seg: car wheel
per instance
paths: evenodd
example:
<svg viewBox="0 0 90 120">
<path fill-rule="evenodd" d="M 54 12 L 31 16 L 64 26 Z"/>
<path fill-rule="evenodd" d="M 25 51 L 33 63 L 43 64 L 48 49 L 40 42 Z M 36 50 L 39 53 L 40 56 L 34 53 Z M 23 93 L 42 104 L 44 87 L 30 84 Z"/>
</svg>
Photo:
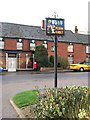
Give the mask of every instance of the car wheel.
<svg viewBox="0 0 90 120">
<path fill-rule="evenodd" d="M 83 72 L 84 70 L 84 68 L 80 68 L 80 72 Z"/>
</svg>

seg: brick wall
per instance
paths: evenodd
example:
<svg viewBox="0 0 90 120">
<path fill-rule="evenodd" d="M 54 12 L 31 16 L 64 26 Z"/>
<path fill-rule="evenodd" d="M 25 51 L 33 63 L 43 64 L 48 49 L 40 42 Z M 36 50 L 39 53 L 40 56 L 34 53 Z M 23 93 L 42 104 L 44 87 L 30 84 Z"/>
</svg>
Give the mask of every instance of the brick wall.
<svg viewBox="0 0 90 120">
<path fill-rule="evenodd" d="M 68 47 L 67 43 L 58 42 L 57 52 L 57 56 L 60 56 L 62 58 L 67 58 L 67 47 Z"/>
<path fill-rule="evenodd" d="M 75 42 L 74 47 L 74 52 L 72 53 L 68 53 L 68 43 L 60 42 L 58 42 L 57 53 L 58 59 L 57 57 L 58 61 L 60 58 L 67 58 L 68 55 L 74 55 L 74 63 L 79 62 L 77 61 L 82 61 L 86 60 L 86 45 L 82 44 L 76 44 Z M 10 50 L 17 50 L 17 43 L 16 39 L 5 39 L 5 49 Z M 51 54 L 52 55 L 54 56 L 54 51 L 51 51 L 51 47 L 54 46 L 54 42 L 52 41 L 48 41 L 48 56 L 49 58 Z M 30 50 L 29 40 L 24 40 L 23 43 L 23 50 L 27 50 L 26 51 Z M 36 41 L 36 45 L 44 44 L 43 43 L 43 41 Z"/>
<path fill-rule="evenodd" d="M 54 42 L 48 42 L 48 56 L 49 58 L 51 54 L 52 55 L 54 56 L 54 51 L 51 51 L 51 46 L 54 46 Z"/>
<path fill-rule="evenodd" d="M 57 62 L 59 62 L 61 58 L 67 58 L 67 43 L 58 42 L 57 47 Z M 48 56 L 49 58 L 52 54 L 54 57 L 54 51 L 51 51 L 51 47 L 54 46 L 54 42 L 48 42 L 48 52 L 49 56 Z"/>
<path fill-rule="evenodd" d="M 5 39 L 5 44 L 4 42 L 5 46 L 5 49 L 8 50 L 16 50 L 17 48 L 17 43 L 16 39 Z"/>
<path fill-rule="evenodd" d="M 29 40 L 24 40 L 23 43 L 23 50 L 27 50 L 26 51 L 30 50 L 30 47 Z"/>
<path fill-rule="evenodd" d="M 44 43 L 42 42 L 44 41 L 37 41 L 36 44 L 36 46 Z"/>
<path fill-rule="evenodd" d="M 74 63 L 75 63 L 79 61 L 86 61 L 86 45 L 82 44 L 74 44 Z"/>
<path fill-rule="evenodd" d="M 74 44 L 74 52 L 68 52 L 68 43 L 66 43 L 58 42 L 57 53 L 57 60 L 60 60 L 60 58 L 67 58 L 68 55 L 74 55 L 74 63 L 78 62 L 79 61 L 85 61 L 86 59 L 86 45 L 82 44 Z M 52 55 L 54 56 L 54 50 L 52 53 L 51 48 L 51 46 L 54 46 L 54 42 L 48 42 L 48 50 L 49 58 L 51 54 Z"/>
</svg>

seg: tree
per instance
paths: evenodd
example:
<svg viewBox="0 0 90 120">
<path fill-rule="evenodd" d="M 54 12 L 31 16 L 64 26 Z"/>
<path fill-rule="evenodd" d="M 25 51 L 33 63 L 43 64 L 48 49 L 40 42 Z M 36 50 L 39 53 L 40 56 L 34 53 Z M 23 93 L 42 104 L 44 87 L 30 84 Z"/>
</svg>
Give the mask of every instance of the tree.
<svg viewBox="0 0 90 120">
<path fill-rule="evenodd" d="M 48 65 L 48 54 L 47 50 L 44 45 L 41 45 L 41 44 L 37 46 L 36 45 L 35 50 L 34 58 L 37 62 L 37 66 L 39 70 L 41 67 L 47 67 Z"/>
</svg>

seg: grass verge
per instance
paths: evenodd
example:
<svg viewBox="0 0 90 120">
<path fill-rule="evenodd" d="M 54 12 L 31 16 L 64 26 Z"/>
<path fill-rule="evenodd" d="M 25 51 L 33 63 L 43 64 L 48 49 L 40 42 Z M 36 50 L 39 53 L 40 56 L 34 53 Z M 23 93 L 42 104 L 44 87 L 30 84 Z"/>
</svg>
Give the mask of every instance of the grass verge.
<svg viewBox="0 0 90 120">
<path fill-rule="evenodd" d="M 37 95 L 39 91 L 37 90 L 29 90 L 31 91 L 26 91 L 16 94 L 13 98 L 14 103 L 20 108 L 26 106 L 35 104 L 37 101 Z"/>
</svg>

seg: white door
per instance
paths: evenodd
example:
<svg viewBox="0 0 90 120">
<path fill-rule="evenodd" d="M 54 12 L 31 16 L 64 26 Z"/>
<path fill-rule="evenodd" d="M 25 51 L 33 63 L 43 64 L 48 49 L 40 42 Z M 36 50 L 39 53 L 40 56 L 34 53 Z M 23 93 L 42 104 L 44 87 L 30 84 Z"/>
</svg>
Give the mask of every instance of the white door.
<svg viewBox="0 0 90 120">
<path fill-rule="evenodd" d="M 8 71 L 13 71 L 11 72 L 16 71 L 17 66 L 17 62 L 16 58 L 8 58 Z"/>
</svg>

